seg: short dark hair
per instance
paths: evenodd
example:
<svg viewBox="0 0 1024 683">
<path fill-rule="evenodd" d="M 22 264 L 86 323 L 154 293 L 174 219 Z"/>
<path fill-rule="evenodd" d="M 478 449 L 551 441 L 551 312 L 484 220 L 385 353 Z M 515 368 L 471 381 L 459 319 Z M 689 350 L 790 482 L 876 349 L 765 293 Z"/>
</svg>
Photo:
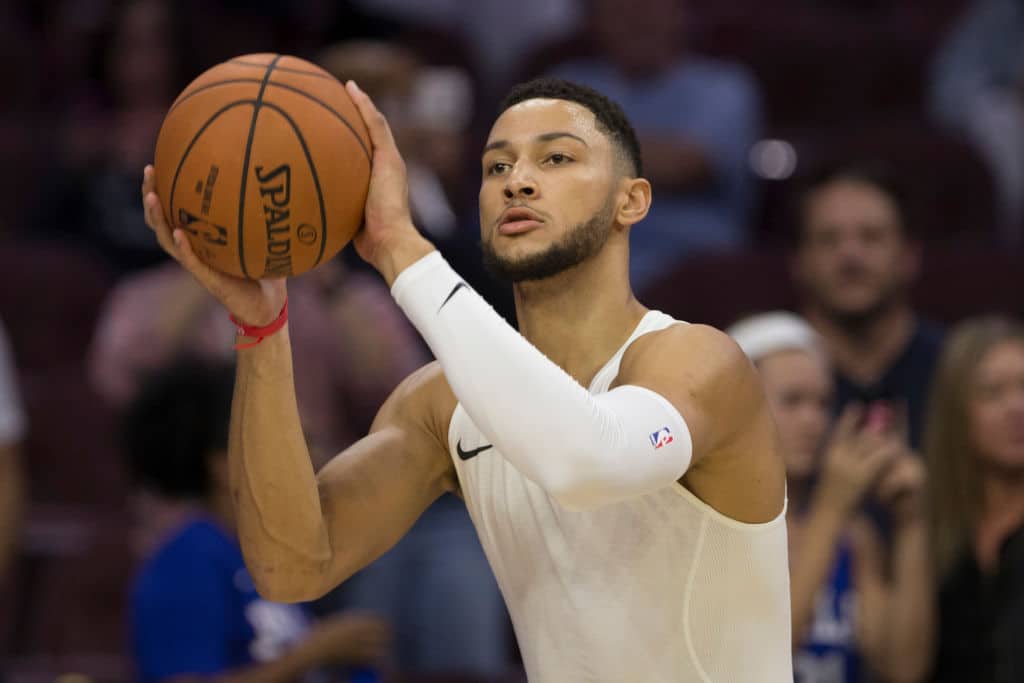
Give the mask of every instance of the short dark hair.
<svg viewBox="0 0 1024 683">
<path fill-rule="evenodd" d="M 899 225 L 905 238 L 913 236 L 911 221 L 908 214 L 908 194 L 892 168 L 885 163 L 877 160 L 846 160 L 839 162 L 832 162 L 818 167 L 803 180 L 795 196 L 796 200 L 793 211 L 792 232 L 794 244 L 800 245 L 806 236 L 807 206 L 812 197 L 824 187 L 842 181 L 851 181 L 867 184 L 886 196 L 895 206 Z"/>
<path fill-rule="evenodd" d="M 159 494 L 176 499 L 203 500 L 210 494 L 209 459 L 214 452 L 227 449 L 233 382 L 233 368 L 226 364 L 217 364 L 184 358 L 173 365 L 150 376 L 145 380 L 139 394 L 128 407 L 124 415 L 122 429 L 123 444 L 132 475 L 138 484 Z"/>
<path fill-rule="evenodd" d="M 513 86 L 500 105 L 498 114 L 504 113 L 508 109 L 524 101 L 534 99 L 554 99 L 574 102 L 586 108 L 595 115 L 598 128 L 610 137 L 628 163 L 634 176 L 639 177 L 643 174 L 642 156 L 638 139 L 635 131 L 620 105 L 591 87 L 558 78 L 543 77 Z"/>
</svg>

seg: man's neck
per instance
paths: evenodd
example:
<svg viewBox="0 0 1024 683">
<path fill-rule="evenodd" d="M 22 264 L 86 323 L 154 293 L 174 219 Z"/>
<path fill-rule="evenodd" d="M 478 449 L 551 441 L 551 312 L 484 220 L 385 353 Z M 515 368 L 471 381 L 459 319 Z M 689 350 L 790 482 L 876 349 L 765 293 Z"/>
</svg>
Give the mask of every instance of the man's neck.
<svg viewBox="0 0 1024 683">
<path fill-rule="evenodd" d="M 905 350 L 914 333 L 916 317 L 908 305 L 899 304 L 884 309 L 874 316 L 854 326 L 826 313 L 821 308 L 811 307 L 805 311 L 805 316 L 822 337 L 830 357 L 838 371 L 850 380 L 862 385 L 869 385 L 879 381 L 886 372 Z"/>
<path fill-rule="evenodd" d="M 519 283 L 513 289 L 520 332 L 545 355 L 585 386 L 627 339 L 647 310 L 634 298 L 629 283 L 626 257 L 613 251 L 627 247 L 608 243 L 601 253 L 584 263 L 554 277 L 541 281 Z"/>
</svg>

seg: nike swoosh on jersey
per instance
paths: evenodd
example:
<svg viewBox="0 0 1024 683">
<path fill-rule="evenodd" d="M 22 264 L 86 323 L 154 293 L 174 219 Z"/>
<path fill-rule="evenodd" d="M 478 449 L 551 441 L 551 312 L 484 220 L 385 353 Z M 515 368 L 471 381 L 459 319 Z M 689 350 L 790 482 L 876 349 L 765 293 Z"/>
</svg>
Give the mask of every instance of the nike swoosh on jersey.
<svg viewBox="0 0 1024 683">
<path fill-rule="evenodd" d="M 461 460 L 466 461 L 474 457 L 480 453 L 489 449 L 493 448 L 493 445 L 488 444 L 480 447 L 469 450 L 464 450 L 461 445 L 461 438 L 457 443 L 457 454 Z"/>
</svg>

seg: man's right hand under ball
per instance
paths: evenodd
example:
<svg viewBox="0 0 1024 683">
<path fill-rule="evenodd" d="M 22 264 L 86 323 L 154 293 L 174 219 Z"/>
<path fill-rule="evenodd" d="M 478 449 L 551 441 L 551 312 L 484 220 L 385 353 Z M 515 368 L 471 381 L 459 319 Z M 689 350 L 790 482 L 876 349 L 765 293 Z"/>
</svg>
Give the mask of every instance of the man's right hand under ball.
<svg viewBox="0 0 1024 683">
<path fill-rule="evenodd" d="M 250 280 L 229 275 L 213 269 L 198 258 L 192 249 L 187 237 L 181 229 L 171 230 L 166 221 L 159 197 L 155 194 L 155 173 L 152 165 L 147 165 L 143 172 L 142 199 L 146 223 L 155 234 L 160 246 L 189 272 L 240 321 L 252 326 L 264 326 L 276 319 L 283 307 L 287 295 L 285 278 L 274 279 Z"/>
</svg>

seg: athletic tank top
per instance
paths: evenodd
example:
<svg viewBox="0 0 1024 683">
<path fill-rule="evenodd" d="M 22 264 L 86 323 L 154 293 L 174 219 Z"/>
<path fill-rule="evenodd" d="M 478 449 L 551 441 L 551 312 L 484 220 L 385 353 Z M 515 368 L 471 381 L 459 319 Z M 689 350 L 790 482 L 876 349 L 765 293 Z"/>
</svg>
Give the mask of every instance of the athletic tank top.
<svg viewBox="0 0 1024 683">
<path fill-rule="evenodd" d="M 848 542 L 844 540 L 840 545 L 828 583 L 823 586 L 816 598 L 815 611 L 808 637 L 794 656 L 795 683 L 857 683 L 860 679 L 860 659 L 856 648 L 855 615 L 856 608 L 852 564 L 852 553 Z"/>
<path fill-rule="evenodd" d="M 449 448 L 469 511 L 510 612 L 530 683 L 790 683 L 792 679 L 789 583 L 785 513 L 764 524 L 744 524 L 721 515 L 678 484 L 629 500 L 586 511 L 569 511 L 516 469 L 495 448 L 479 449 L 490 444 L 459 404 L 454 411 L 449 430 Z M 618 374 L 622 355 L 635 338 L 678 322 L 653 310 L 647 313 L 629 339 L 596 375 L 588 388 L 592 394 L 605 393 Z"/>
</svg>

